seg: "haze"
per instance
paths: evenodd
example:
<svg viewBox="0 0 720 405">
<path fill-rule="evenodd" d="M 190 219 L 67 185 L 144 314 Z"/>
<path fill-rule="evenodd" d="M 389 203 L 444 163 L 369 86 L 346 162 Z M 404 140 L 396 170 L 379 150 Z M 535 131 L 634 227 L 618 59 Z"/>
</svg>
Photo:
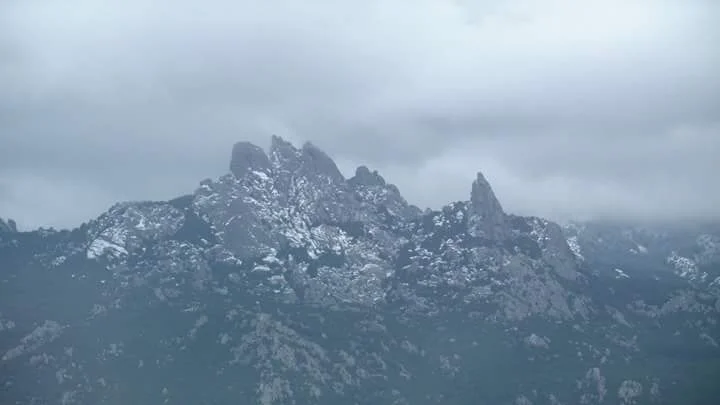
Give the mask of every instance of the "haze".
<svg viewBox="0 0 720 405">
<path fill-rule="evenodd" d="M 22 227 L 79 225 L 121 200 L 166 199 L 191 192 L 202 179 L 226 173 L 233 142 L 245 139 L 266 147 L 272 133 L 299 143 L 310 140 L 333 156 L 348 177 L 360 163 L 379 170 L 412 204 L 437 208 L 450 201 L 467 199 L 476 170 L 485 173 L 507 211 L 557 219 L 616 218 L 621 219 L 720 218 L 720 27 L 720 3 L 713 1 L 689 0 L 518 1 L 382 0 L 249 1 L 189 0 L 62 1 L 5 0 L 0 5 L 0 216 L 15 218 Z"/>
</svg>

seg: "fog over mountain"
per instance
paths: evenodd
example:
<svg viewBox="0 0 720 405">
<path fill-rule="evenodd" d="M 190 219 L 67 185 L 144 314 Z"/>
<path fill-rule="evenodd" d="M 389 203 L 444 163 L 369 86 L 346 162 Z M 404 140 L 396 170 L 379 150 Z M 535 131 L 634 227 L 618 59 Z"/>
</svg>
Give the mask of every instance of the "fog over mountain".
<svg viewBox="0 0 720 405">
<path fill-rule="evenodd" d="M 358 164 L 369 164 L 394 181 L 412 204 L 437 208 L 448 201 L 464 198 L 477 169 L 487 175 L 507 211 L 556 219 L 600 217 L 627 219 L 718 218 L 720 191 L 712 174 L 720 172 L 720 90 L 719 3 L 699 0 L 505 1 L 386 0 L 297 2 L 282 0 L 269 4 L 247 1 L 69 1 L 10 0 L 0 3 L 0 215 L 16 219 L 23 230 L 40 226 L 73 227 L 107 209 L 115 200 L 168 199 L 194 188 L 198 178 L 217 176 L 225 171 L 227 146 L 242 138 L 264 146 L 272 133 L 296 142 L 311 141 L 333 155 L 347 178 Z"/>
<path fill-rule="evenodd" d="M 192 404 L 445 405 L 635 405 L 717 405 L 720 392 L 720 226 L 711 224 L 681 228 L 627 226 L 604 223 L 558 224 L 541 218 L 507 214 L 486 176 L 477 171 L 462 200 L 446 202 L 441 209 L 423 211 L 406 200 L 392 180 L 363 165 L 350 178 L 344 177 L 331 156 L 312 143 L 298 145 L 274 135 L 267 150 L 244 140 L 227 149 L 230 159 L 222 176 L 204 180 L 191 191 L 170 200 L 117 203 L 97 217 L 71 230 L 18 231 L 13 222 L 0 219 L 0 394 L 0 404 Z"/>
<path fill-rule="evenodd" d="M 310 1 L 188 0 L 0 0 L 0 404 L 49 404 L 474 405 L 717 405 L 720 401 L 720 131 L 720 4 L 717 0 L 314 0 Z"/>
</svg>

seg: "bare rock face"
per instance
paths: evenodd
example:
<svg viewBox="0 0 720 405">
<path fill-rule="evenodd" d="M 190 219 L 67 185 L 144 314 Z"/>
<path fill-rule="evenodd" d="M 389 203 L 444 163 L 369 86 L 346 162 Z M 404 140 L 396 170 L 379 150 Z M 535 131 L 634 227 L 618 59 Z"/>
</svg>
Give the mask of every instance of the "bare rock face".
<svg viewBox="0 0 720 405">
<path fill-rule="evenodd" d="M 233 147 L 230 165 L 230 170 L 237 178 L 241 178 L 254 171 L 259 171 L 265 173 L 269 173 L 271 169 L 271 166 L 269 158 L 261 148 L 248 142 L 238 142 Z"/>
<path fill-rule="evenodd" d="M 344 182 L 344 177 L 333 160 L 323 151 L 311 143 L 307 141 L 302 148 L 302 166 L 307 175 L 325 176 L 337 183 Z"/>
<path fill-rule="evenodd" d="M 231 164 L 233 175 L 203 184 L 194 197 L 196 210 L 211 221 L 223 246 L 241 260 L 253 260 L 292 251 L 298 271 L 286 271 L 288 281 L 303 288 L 295 294 L 302 297 L 331 297 L 349 302 L 383 302 L 390 296 L 397 300 L 415 303 L 425 296 L 428 308 L 438 308 L 439 301 L 452 306 L 459 302 L 481 302 L 496 306 L 498 316 L 519 319 L 539 313 L 565 318 L 582 314 L 582 301 L 567 291 L 552 277 L 546 278 L 544 268 L 553 268 L 566 279 L 575 280 L 577 266 L 558 225 L 537 218 L 511 217 L 506 214 L 485 177 L 479 172 L 473 184 L 469 201 L 455 203 L 425 214 L 405 200 L 396 186 L 390 184 L 376 171 L 360 165 L 353 177 L 346 180 L 328 155 L 309 142 L 299 148 L 278 136 L 273 136 L 268 155 L 255 145 L 240 142 L 234 146 Z M 492 268 L 512 292 L 487 296 L 499 280 L 487 273 Z M 386 290 L 393 283 L 412 287 Z M 376 252 L 368 256 L 367 250 L 371 245 Z"/>
<path fill-rule="evenodd" d="M 301 148 L 297 148 L 290 142 L 278 136 L 274 135 L 271 139 L 271 144 L 269 154 L 271 164 L 280 183 L 281 188 L 288 187 L 292 184 L 292 179 L 302 177 L 316 179 L 323 179 L 337 184 L 345 182 L 345 180 L 335 163 L 327 154 L 310 142 L 306 142 Z"/>
<path fill-rule="evenodd" d="M 368 206 L 370 210 L 379 211 L 385 211 L 391 215 L 398 216 L 407 219 L 417 218 L 421 215 L 421 210 L 415 206 L 409 204 L 402 196 L 398 188 L 393 184 L 387 183 L 385 179 L 375 170 L 371 171 L 367 166 L 359 166 L 354 176 L 348 180 L 348 184 L 362 204 Z"/>
<path fill-rule="evenodd" d="M 298 169 L 300 165 L 300 151 L 290 142 L 277 135 L 273 135 L 271 138 L 270 154 L 270 159 L 274 167 L 281 168 L 292 171 Z"/>
<path fill-rule="evenodd" d="M 493 240 L 501 239 L 505 237 L 507 233 L 506 216 L 488 181 L 485 178 L 482 173 L 478 172 L 476 180 L 473 182 L 470 201 L 470 217 L 468 223 L 469 231 L 472 236 L 479 238 Z"/>
<path fill-rule="evenodd" d="M 371 172 L 367 166 L 361 165 L 356 170 L 355 176 L 348 181 L 352 184 L 355 184 L 369 186 L 384 186 L 386 183 L 384 179 L 376 170 Z"/>
</svg>

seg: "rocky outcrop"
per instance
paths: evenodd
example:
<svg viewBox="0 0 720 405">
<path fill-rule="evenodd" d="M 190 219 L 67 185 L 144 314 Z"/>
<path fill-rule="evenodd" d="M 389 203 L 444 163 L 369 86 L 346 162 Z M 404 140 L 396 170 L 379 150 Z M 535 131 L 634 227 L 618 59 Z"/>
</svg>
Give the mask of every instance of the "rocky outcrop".
<svg viewBox="0 0 720 405">
<path fill-rule="evenodd" d="M 489 183 L 485 178 L 482 173 L 478 172 L 476 179 L 473 183 L 470 199 L 470 206 L 468 222 L 468 231 L 474 237 L 490 240 L 503 240 L 507 235 L 507 231 L 505 214 Z"/>
<path fill-rule="evenodd" d="M 230 166 L 230 171 L 238 178 L 242 178 L 249 174 L 256 171 L 267 175 L 271 173 L 271 166 L 269 158 L 261 148 L 248 142 L 238 142 L 233 147 Z"/>
<path fill-rule="evenodd" d="M 368 167 L 363 165 L 364 166 L 359 166 L 356 170 L 355 176 L 349 180 L 350 184 L 354 185 L 371 186 L 385 186 L 386 184 L 385 180 L 376 170 L 371 172 Z"/>
<path fill-rule="evenodd" d="M 7 220 L 7 222 L 0 218 L 0 232 L 12 233 L 17 232 L 17 226 L 14 220 L 10 219 Z"/>
</svg>

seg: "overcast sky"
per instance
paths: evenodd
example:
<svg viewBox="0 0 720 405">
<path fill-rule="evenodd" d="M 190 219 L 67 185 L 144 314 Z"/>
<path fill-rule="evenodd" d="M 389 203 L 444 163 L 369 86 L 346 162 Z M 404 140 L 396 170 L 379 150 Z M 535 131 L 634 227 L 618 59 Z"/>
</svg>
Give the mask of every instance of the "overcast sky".
<svg viewBox="0 0 720 405">
<path fill-rule="evenodd" d="M 348 177 L 360 163 L 379 170 L 388 181 L 396 183 L 409 201 L 423 207 L 438 207 L 450 201 L 467 199 L 476 171 L 484 172 L 508 212 L 539 215 L 557 219 L 599 217 L 643 218 L 720 217 L 720 2 L 713 0 L 523 0 L 308 0 L 196 0 L 5 0 L 0 2 L 0 217 L 14 217 L 21 227 L 76 225 L 104 211 L 116 200 L 165 199 L 193 191 L 201 179 L 225 174 L 233 142 L 246 139 L 266 147 L 273 132 L 297 143 L 309 140 L 331 154 Z"/>
</svg>

